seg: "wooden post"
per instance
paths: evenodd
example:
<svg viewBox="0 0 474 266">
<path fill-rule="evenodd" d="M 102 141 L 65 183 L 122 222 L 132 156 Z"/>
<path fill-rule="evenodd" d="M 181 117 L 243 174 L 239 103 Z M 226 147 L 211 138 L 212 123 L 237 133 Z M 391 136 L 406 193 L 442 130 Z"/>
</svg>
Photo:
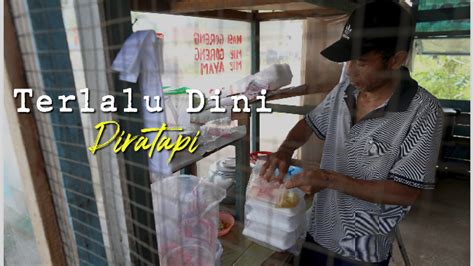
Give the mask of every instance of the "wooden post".
<svg viewBox="0 0 474 266">
<path fill-rule="evenodd" d="M 21 172 L 28 176 L 23 176 L 25 191 L 32 193 L 32 195 L 27 195 L 27 202 L 29 209 L 35 211 L 31 216 L 35 237 L 37 240 L 39 252 L 45 264 L 62 265 L 66 265 L 66 261 L 57 215 L 55 211 L 51 190 L 46 172 L 44 160 L 40 144 L 38 130 L 33 113 L 24 113 L 20 114 L 15 111 L 8 116 L 14 116 L 19 126 L 21 135 L 18 139 L 22 146 L 18 148 L 18 155 L 26 157 L 28 172 Z M 11 83 L 11 87 L 9 93 L 5 97 L 13 97 L 13 88 L 28 88 L 21 55 L 11 12 L 9 1 L 4 1 L 4 39 L 9 41 L 5 42 L 4 52 L 4 57 L 7 75 Z M 27 106 L 32 107 L 31 100 L 27 99 Z M 19 100 L 17 99 L 15 108 L 20 106 Z M 28 152 L 25 151 L 27 146 Z"/>
</svg>

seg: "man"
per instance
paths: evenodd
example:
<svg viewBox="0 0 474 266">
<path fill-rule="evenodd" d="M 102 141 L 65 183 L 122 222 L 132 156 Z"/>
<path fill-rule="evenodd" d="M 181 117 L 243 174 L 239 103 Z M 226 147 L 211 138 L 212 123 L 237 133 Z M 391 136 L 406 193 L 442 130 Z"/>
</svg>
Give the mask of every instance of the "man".
<svg viewBox="0 0 474 266">
<path fill-rule="evenodd" d="M 442 110 L 437 99 L 416 83 L 403 65 L 407 59 L 414 32 L 414 23 L 410 13 L 396 3 L 388 1 L 377 1 L 357 8 L 351 15 L 339 40 L 321 52 L 324 57 L 336 62 L 347 62 L 347 79 L 338 84 L 319 105 L 294 126 L 276 153 L 271 156 L 262 169 L 261 175 L 269 180 L 277 167 L 280 171 L 280 179 L 286 172 L 294 151 L 305 143 L 312 133 L 324 141 L 323 153 L 319 169 L 307 169 L 286 183 L 287 188 L 297 187 L 309 194 L 314 194 L 313 204 L 309 214 L 309 226 L 306 240 L 316 247 L 316 251 L 309 249 L 303 249 L 300 262 L 304 265 L 349 265 L 364 263 L 372 265 L 385 265 L 389 262 L 395 227 L 405 216 L 423 189 L 434 188 L 434 177 L 442 130 Z"/>
</svg>

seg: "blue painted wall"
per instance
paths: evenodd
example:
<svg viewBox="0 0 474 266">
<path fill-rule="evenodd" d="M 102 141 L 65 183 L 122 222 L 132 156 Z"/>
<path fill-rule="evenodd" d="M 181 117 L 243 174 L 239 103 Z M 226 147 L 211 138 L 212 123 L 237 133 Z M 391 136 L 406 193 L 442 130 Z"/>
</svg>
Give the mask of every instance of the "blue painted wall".
<svg viewBox="0 0 474 266">
<path fill-rule="evenodd" d="M 55 139 L 59 160 L 61 173 L 66 193 L 67 203 L 78 248 L 78 252 L 81 265 L 107 265 L 106 257 L 93 189 L 90 168 L 88 164 L 86 145 L 84 141 L 83 131 L 77 102 L 71 102 L 67 105 L 74 109 L 74 113 L 59 113 L 59 102 L 55 106 L 55 110 L 49 114 L 53 127 L 54 136 L 45 136 Z M 27 0 L 28 11 L 32 24 L 34 42 L 36 46 L 35 52 L 40 65 L 41 76 L 45 87 L 46 94 L 53 98 L 53 102 L 60 95 L 76 95 L 73 74 L 69 57 L 67 40 L 62 17 L 60 0 Z M 78 143 L 82 147 L 77 147 Z"/>
</svg>

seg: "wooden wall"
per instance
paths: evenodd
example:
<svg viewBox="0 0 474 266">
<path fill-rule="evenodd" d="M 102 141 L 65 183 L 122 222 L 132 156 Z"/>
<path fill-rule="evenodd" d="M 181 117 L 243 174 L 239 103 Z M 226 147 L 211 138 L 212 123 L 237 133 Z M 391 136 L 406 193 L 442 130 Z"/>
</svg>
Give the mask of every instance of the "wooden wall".
<svg viewBox="0 0 474 266">
<path fill-rule="evenodd" d="M 341 73 L 342 65 L 328 60 L 320 54 L 323 49 L 339 39 L 341 35 L 344 26 L 347 19 L 347 15 L 334 16 L 317 18 L 309 18 L 305 21 L 303 55 L 302 69 L 304 83 L 308 86 L 309 95 L 302 97 L 302 105 L 318 105 L 332 88 L 338 83 Z M 307 143 L 302 147 L 301 154 L 301 159 L 307 164 L 319 166 L 323 142 L 313 135 Z"/>
</svg>

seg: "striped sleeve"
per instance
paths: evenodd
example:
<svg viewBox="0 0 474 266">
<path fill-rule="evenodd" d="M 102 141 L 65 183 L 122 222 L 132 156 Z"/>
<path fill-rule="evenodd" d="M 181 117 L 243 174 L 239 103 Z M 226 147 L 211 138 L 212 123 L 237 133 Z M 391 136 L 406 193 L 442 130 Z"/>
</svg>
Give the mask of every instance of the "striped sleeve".
<svg viewBox="0 0 474 266">
<path fill-rule="evenodd" d="M 340 86 L 338 85 L 328 94 L 322 102 L 311 111 L 305 115 L 305 120 L 308 125 L 313 131 L 318 138 L 322 140 L 325 140 L 329 122 L 330 113 L 334 104 L 335 99 Z"/>
<path fill-rule="evenodd" d="M 400 147 L 399 154 L 399 159 L 395 163 L 389 174 L 389 179 L 417 188 L 424 189 L 430 189 L 434 188 L 435 182 L 435 175 L 443 128 L 443 113 L 441 107 L 432 105 L 424 110 L 415 120 Z"/>
</svg>

